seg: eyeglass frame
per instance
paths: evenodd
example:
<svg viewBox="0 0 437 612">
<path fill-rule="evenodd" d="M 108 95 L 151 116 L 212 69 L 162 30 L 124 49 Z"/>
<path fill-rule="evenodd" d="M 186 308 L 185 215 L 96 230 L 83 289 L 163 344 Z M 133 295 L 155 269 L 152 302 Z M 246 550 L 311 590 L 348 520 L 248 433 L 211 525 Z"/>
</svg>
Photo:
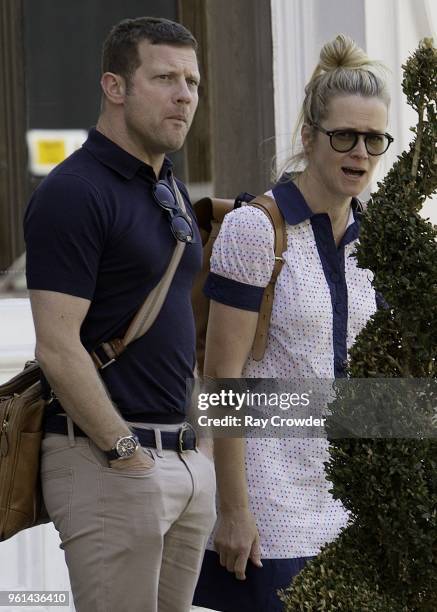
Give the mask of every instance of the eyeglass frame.
<svg viewBox="0 0 437 612">
<path fill-rule="evenodd" d="M 309 125 L 313 127 L 322 133 L 329 136 L 330 140 L 330 145 L 333 150 L 340 153 L 346 153 L 352 151 L 356 146 L 358 142 L 360 136 L 364 136 L 364 143 L 367 153 L 372 156 L 379 156 L 387 152 L 388 149 L 394 140 L 394 139 L 389 133 L 373 132 L 363 132 L 350 129 L 324 130 L 324 128 L 317 124 L 312 121 Z M 355 141 L 352 146 L 348 149 L 340 151 L 334 147 L 332 141 L 332 137 L 339 133 L 349 133 L 355 135 Z M 376 135 L 385 136 L 388 141 L 387 147 L 380 153 L 373 153 L 368 150 L 366 138 L 369 136 L 374 136 Z"/>
<path fill-rule="evenodd" d="M 170 229 L 175 239 L 179 241 L 191 244 L 195 244 L 195 237 L 192 222 L 187 213 L 183 211 L 181 207 L 179 206 L 177 198 L 168 184 L 165 180 L 161 179 L 153 184 L 152 195 L 157 204 L 170 215 Z M 191 233 L 187 235 L 185 239 L 179 237 L 176 232 L 173 226 L 173 220 L 178 217 L 182 218 L 186 221 Z M 173 206 L 167 206 L 156 196 L 156 189 L 158 185 L 162 185 L 169 191 L 173 198 Z"/>
</svg>

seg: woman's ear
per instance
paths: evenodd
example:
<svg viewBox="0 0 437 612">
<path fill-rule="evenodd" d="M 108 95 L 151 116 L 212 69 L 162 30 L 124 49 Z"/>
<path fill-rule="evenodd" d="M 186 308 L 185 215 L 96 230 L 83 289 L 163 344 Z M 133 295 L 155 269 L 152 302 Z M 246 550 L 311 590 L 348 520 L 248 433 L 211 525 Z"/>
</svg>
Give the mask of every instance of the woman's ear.
<svg viewBox="0 0 437 612">
<path fill-rule="evenodd" d="M 313 137 L 314 137 L 313 130 L 308 124 L 304 123 L 301 129 L 301 137 L 304 153 L 306 157 L 310 154 L 312 145 Z"/>
</svg>

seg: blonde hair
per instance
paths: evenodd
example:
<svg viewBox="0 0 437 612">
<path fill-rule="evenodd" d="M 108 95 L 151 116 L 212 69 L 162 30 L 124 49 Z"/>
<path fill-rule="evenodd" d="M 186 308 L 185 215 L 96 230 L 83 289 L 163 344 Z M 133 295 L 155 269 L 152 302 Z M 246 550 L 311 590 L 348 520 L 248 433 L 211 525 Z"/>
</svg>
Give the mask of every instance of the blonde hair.
<svg viewBox="0 0 437 612">
<path fill-rule="evenodd" d="M 359 95 L 365 97 L 375 97 L 381 99 L 389 108 L 390 98 L 382 73 L 385 68 L 381 62 L 370 60 L 366 53 L 347 35 L 339 34 L 334 40 L 325 44 L 321 50 L 319 61 L 305 89 L 305 96 L 292 139 L 292 155 L 284 164 L 277 178 L 287 170 L 295 170 L 305 159 L 304 150 L 296 151 L 296 144 L 303 124 L 320 124 L 328 114 L 330 101 L 337 96 L 346 95 Z"/>
</svg>

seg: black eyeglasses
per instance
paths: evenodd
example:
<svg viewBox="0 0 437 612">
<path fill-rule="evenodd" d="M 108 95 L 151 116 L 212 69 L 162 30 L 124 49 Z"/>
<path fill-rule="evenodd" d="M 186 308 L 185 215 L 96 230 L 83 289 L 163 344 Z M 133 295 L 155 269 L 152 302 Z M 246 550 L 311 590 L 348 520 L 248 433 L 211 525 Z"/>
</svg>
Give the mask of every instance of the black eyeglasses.
<svg viewBox="0 0 437 612">
<path fill-rule="evenodd" d="M 173 236 L 179 241 L 189 243 L 194 243 L 194 235 L 192 226 L 189 217 L 181 209 L 173 192 L 164 180 L 159 180 L 153 187 L 153 196 L 157 204 L 169 214 L 170 218 L 170 225 Z"/>
<path fill-rule="evenodd" d="M 394 139 L 390 134 L 386 133 L 364 132 L 349 130 L 335 130 L 329 131 L 314 123 L 309 124 L 322 133 L 330 137 L 330 144 L 333 150 L 344 153 L 352 150 L 356 145 L 360 136 L 363 136 L 366 149 L 369 155 L 378 156 L 385 153 Z"/>
</svg>

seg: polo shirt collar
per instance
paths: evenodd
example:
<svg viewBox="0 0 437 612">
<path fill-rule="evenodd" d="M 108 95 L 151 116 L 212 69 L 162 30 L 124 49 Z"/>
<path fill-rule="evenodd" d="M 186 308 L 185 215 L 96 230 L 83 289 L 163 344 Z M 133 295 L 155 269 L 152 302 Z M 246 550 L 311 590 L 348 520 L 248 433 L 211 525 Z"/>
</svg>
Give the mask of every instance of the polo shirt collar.
<svg viewBox="0 0 437 612">
<path fill-rule="evenodd" d="M 284 176 L 275 186 L 272 191 L 276 202 L 286 222 L 291 225 L 296 225 L 312 217 L 314 213 L 311 210 L 300 191 L 294 183 L 288 176 Z"/>
<path fill-rule="evenodd" d="M 146 179 L 156 182 L 156 177 L 153 168 L 129 153 L 94 128 L 89 131 L 87 140 L 82 146 L 103 164 L 127 179 L 132 179 L 138 172 Z M 165 157 L 160 174 L 160 178 L 167 178 L 173 167 L 171 160 Z"/>
<path fill-rule="evenodd" d="M 312 211 L 306 202 L 304 197 L 298 188 L 289 176 L 286 175 L 274 186 L 272 191 L 276 202 L 286 222 L 291 225 L 296 225 L 319 214 Z M 360 211 L 362 207 L 358 199 L 352 198 L 351 206 L 353 217 L 353 223 L 351 216 L 348 225 L 348 234 L 358 235 L 360 220 Z"/>
</svg>

